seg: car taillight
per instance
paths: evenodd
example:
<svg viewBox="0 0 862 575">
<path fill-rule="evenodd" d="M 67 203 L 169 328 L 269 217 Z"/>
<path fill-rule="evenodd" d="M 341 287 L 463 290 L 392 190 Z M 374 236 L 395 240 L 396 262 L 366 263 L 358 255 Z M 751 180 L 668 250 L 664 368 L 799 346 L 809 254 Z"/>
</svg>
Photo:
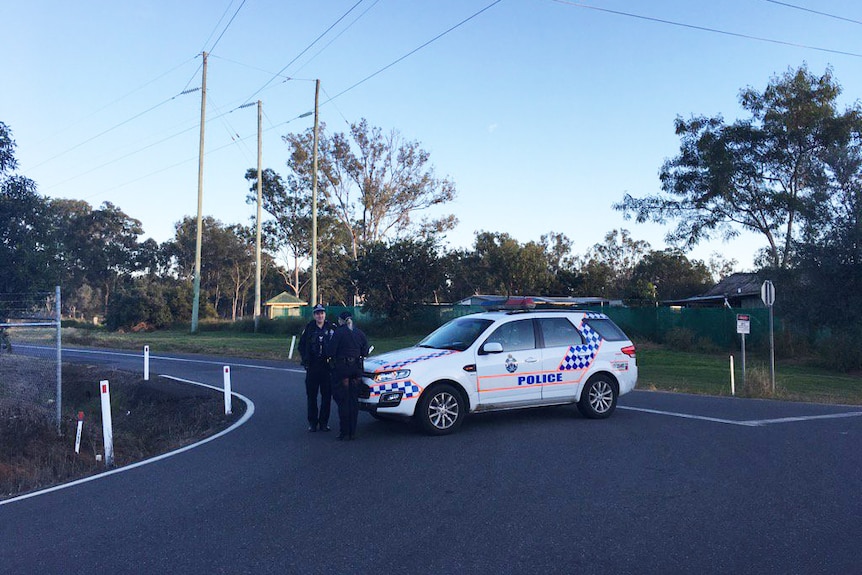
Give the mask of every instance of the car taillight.
<svg viewBox="0 0 862 575">
<path fill-rule="evenodd" d="M 636 353 L 636 349 L 634 345 L 630 345 L 630 346 L 623 347 L 621 350 L 622 353 L 630 357 L 634 358 Z"/>
</svg>

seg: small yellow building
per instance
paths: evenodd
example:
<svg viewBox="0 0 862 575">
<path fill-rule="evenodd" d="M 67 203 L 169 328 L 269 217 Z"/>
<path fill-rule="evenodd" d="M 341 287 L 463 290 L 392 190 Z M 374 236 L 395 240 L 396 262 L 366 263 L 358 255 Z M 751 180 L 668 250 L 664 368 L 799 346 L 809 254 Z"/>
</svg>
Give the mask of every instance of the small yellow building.
<svg viewBox="0 0 862 575">
<path fill-rule="evenodd" d="M 281 317 L 297 317 L 301 315 L 301 309 L 308 305 L 306 301 L 289 294 L 285 291 L 264 302 L 266 317 L 270 319 Z"/>
</svg>

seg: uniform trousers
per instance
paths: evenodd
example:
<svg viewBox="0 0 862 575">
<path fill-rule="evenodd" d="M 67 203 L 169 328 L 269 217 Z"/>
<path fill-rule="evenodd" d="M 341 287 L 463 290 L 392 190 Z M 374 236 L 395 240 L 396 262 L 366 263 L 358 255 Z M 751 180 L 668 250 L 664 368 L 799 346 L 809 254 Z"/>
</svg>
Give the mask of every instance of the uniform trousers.
<svg viewBox="0 0 862 575">
<path fill-rule="evenodd" d="M 309 426 L 324 429 L 328 424 L 331 410 L 332 388 L 332 373 L 327 364 L 323 362 L 316 362 L 309 365 L 306 372 L 307 414 Z M 320 403 L 318 408 L 318 394 L 320 398 Z"/>
<path fill-rule="evenodd" d="M 362 363 L 360 358 L 336 358 L 333 388 L 333 396 L 338 407 L 339 415 L 340 435 L 352 439 L 356 432 L 358 417 L 358 400 L 362 374 Z"/>
</svg>

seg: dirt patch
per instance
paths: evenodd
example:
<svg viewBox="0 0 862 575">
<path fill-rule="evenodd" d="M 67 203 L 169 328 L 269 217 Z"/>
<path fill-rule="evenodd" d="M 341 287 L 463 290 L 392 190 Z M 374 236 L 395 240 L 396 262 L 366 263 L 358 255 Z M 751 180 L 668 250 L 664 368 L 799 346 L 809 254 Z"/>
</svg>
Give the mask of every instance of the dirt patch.
<svg viewBox="0 0 862 575">
<path fill-rule="evenodd" d="M 107 379 L 110 383 L 113 427 L 114 467 L 120 467 L 188 445 L 226 428 L 241 416 L 246 406 L 242 402 L 234 400 L 231 416 L 224 415 L 224 398 L 222 393 L 202 387 L 159 378 L 146 382 L 138 375 L 101 366 L 66 364 L 62 366 L 63 408 L 59 437 L 56 430 L 55 377 L 46 377 L 45 370 L 33 370 L 33 358 L 4 355 L 0 360 L 0 500 L 105 471 L 105 462 L 96 460 L 104 452 L 99 382 Z M 74 451 L 78 412 L 85 413 L 79 454 Z"/>
</svg>

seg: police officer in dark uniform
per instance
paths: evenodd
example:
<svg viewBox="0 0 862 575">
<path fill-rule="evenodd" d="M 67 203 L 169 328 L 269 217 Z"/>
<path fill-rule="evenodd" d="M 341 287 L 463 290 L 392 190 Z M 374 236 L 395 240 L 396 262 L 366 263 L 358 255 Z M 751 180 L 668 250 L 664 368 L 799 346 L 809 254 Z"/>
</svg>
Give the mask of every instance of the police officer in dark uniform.
<svg viewBox="0 0 862 575">
<path fill-rule="evenodd" d="M 363 367 L 363 359 L 369 352 L 368 341 L 364 333 L 353 325 L 352 316 L 346 311 L 339 315 L 339 325 L 329 342 L 326 349 L 327 356 L 332 358 L 334 371 L 333 394 L 339 411 L 340 432 L 337 439 L 341 440 L 348 439 L 352 440 L 355 436 L 358 416 L 358 399 Z"/>
<path fill-rule="evenodd" d="M 300 337 L 299 350 L 303 365 L 306 369 L 306 380 L 308 431 L 313 432 L 331 430 L 328 423 L 330 415 L 332 391 L 332 372 L 326 356 L 326 346 L 336 327 L 333 323 L 326 320 L 326 308 L 318 303 L 313 310 L 313 320 L 308 323 Z M 320 397 L 320 405 L 318 410 L 318 393 Z"/>
</svg>

